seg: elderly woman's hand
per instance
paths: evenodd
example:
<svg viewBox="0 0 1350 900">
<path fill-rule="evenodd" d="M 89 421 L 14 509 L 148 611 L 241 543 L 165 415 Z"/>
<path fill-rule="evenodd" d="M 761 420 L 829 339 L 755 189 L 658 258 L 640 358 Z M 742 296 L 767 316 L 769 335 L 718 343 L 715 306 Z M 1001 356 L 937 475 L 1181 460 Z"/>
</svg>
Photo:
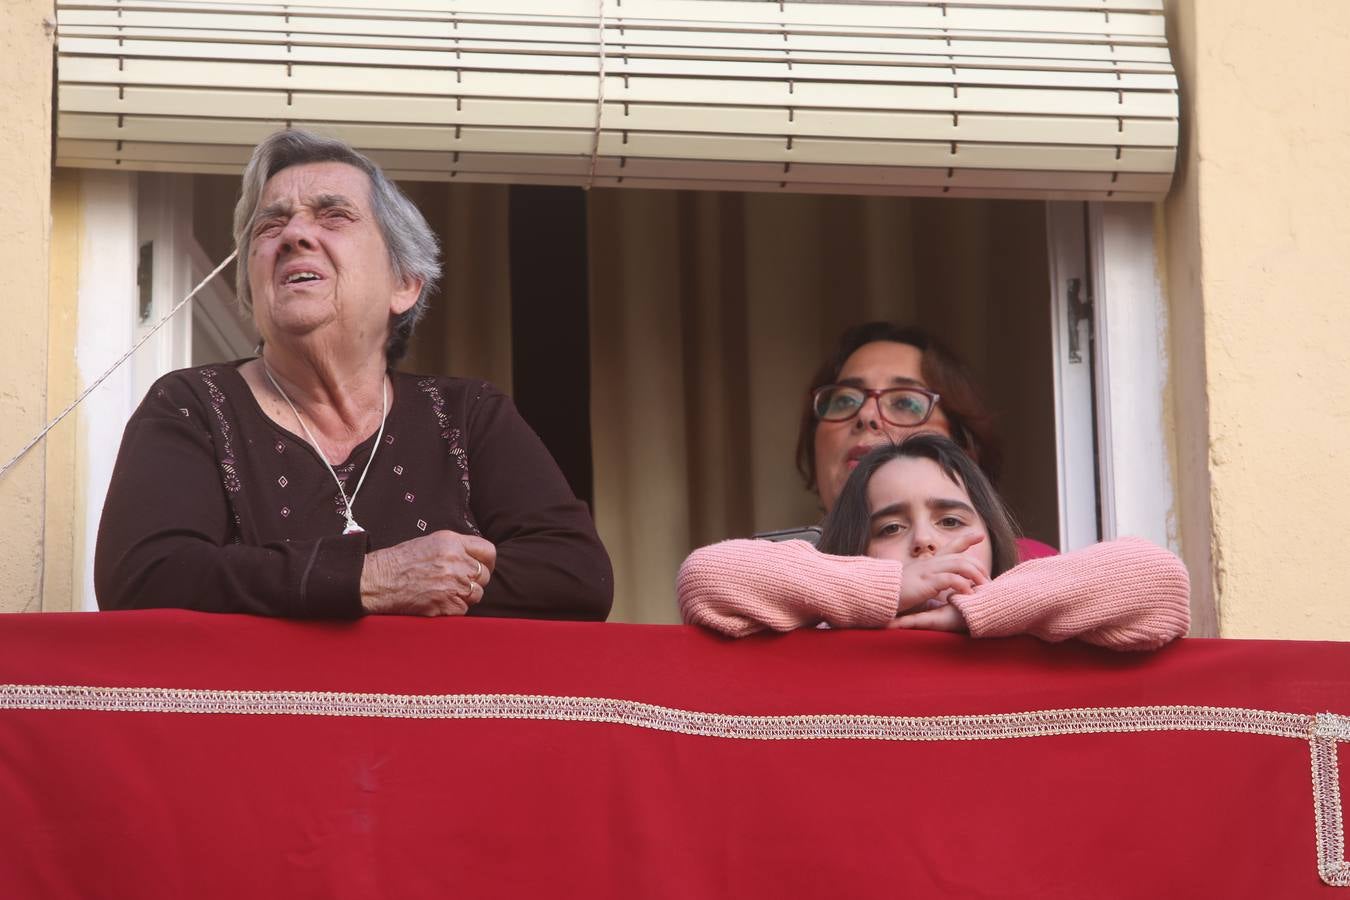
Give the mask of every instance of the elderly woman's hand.
<svg viewBox="0 0 1350 900">
<path fill-rule="evenodd" d="M 479 537 L 446 531 L 437 532 L 366 554 L 361 580 L 362 607 L 369 614 L 392 614 L 434 616 L 465 614 L 469 606 L 481 600 L 495 564 L 496 548 L 492 543 Z"/>
</svg>

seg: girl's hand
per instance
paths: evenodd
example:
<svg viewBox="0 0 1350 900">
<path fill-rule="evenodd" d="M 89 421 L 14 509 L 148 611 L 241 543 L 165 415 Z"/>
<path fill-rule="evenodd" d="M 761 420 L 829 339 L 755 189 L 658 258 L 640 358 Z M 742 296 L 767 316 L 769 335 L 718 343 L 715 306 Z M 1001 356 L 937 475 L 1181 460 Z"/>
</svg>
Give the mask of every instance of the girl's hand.
<svg viewBox="0 0 1350 900">
<path fill-rule="evenodd" d="M 970 547 L 985 539 L 981 534 L 967 534 L 958 538 L 940 553 L 934 556 L 905 562 L 903 566 L 901 590 L 897 609 L 900 614 L 922 607 L 931 600 L 943 599 L 954 594 L 969 594 L 978 586 L 989 582 L 989 576 L 976 561 L 963 553 Z"/>
<path fill-rule="evenodd" d="M 890 623 L 889 628 L 931 630 L 964 633 L 968 631 L 967 623 L 957 607 L 947 604 L 934 609 L 899 616 Z"/>
</svg>

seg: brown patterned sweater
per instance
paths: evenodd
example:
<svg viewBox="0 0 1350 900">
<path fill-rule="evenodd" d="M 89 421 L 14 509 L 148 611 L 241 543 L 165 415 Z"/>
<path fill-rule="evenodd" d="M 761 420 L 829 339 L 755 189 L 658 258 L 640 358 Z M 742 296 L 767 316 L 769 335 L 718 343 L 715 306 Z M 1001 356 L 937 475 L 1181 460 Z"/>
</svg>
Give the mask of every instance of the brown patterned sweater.
<svg viewBox="0 0 1350 900">
<path fill-rule="evenodd" d="M 169 607 L 307 618 L 360 616 L 359 586 L 365 553 L 443 529 L 479 535 L 497 545 L 497 565 L 484 596 L 469 614 L 554 619 L 605 619 L 612 601 L 612 569 L 585 505 L 575 498 L 551 456 L 505 395 L 482 381 L 392 373 L 393 397 L 382 440 L 353 510 L 366 533 L 343 536 L 342 501 L 331 476 L 310 444 L 264 415 L 238 370 L 243 361 L 172 372 L 158 380 L 127 425 L 100 523 L 95 562 L 95 590 L 101 609 Z M 346 487 L 354 487 L 372 452 L 373 434 L 336 471 Z"/>
</svg>

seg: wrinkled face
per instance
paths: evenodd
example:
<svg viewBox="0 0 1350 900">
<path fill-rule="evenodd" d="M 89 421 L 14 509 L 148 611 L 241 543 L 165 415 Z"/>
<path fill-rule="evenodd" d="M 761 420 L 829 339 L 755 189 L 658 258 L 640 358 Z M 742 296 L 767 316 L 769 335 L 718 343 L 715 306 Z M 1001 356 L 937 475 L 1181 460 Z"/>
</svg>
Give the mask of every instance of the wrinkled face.
<svg viewBox="0 0 1350 900">
<path fill-rule="evenodd" d="M 881 417 L 876 398 L 870 398 L 854 418 L 841 422 L 818 422 L 814 439 L 817 488 L 822 505 L 827 512 L 832 508 L 849 474 L 868 450 L 877 445 L 897 442 L 913 433 L 930 432 L 950 436 L 950 427 L 939 403 L 925 424 L 909 427 L 890 424 Z M 907 386 L 929 388 L 922 376 L 922 351 L 911 345 L 887 341 L 864 344 L 846 360 L 835 382 L 873 389 Z"/>
<path fill-rule="evenodd" d="M 949 552 L 958 538 L 981 535 L 983 540 L 965 549 L 964 554 L 976 562 L 986 574 L 992 570 L 992 550 L 986 525 L 977 513 L 965 488 L 947 476 L 936 462 L 928 459 L 902 457 L 887 462 L 874 473 L 868 485 L 868 505 L 870 513 L 868 555 L 903 562 Z"/>
<path fill-rule="evenodd" d="M 383 352 L 391 315 L 403 312 L 416 301 L 421 284 L 411 279 L 401 282 L 394 274 L 385 242 L 371 209 L 369 180 L 363 171 L 344 163 L 322 162 L 294 166 L 281 170 L 266 182 L 252 223 L 248 273 L 255 322 L 264 341 L 273 346 L 323 337 L 347 352 Z"/>
</svg>

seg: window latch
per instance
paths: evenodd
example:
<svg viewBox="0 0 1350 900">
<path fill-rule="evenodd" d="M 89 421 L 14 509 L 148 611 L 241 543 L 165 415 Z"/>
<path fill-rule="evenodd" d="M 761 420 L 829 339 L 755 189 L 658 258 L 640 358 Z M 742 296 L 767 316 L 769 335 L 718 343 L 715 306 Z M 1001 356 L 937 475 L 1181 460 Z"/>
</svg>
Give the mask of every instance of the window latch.
<svg viewBox="0 0 1350 900">
<path fill-rule="evenodd" d="M 1090 294 L 1086 297 L 1081 278 L 1071 278 L 1068 283 L 1068 319 L 1069 363 L 1074 364 L 1082 364 L 1083 356 L 1080 346 L 1079 325 L 1085 320 L 1088 324 L 1089 340 L 1091 335 L 1093 311 L 1093 302 Z"/>
</svg>

